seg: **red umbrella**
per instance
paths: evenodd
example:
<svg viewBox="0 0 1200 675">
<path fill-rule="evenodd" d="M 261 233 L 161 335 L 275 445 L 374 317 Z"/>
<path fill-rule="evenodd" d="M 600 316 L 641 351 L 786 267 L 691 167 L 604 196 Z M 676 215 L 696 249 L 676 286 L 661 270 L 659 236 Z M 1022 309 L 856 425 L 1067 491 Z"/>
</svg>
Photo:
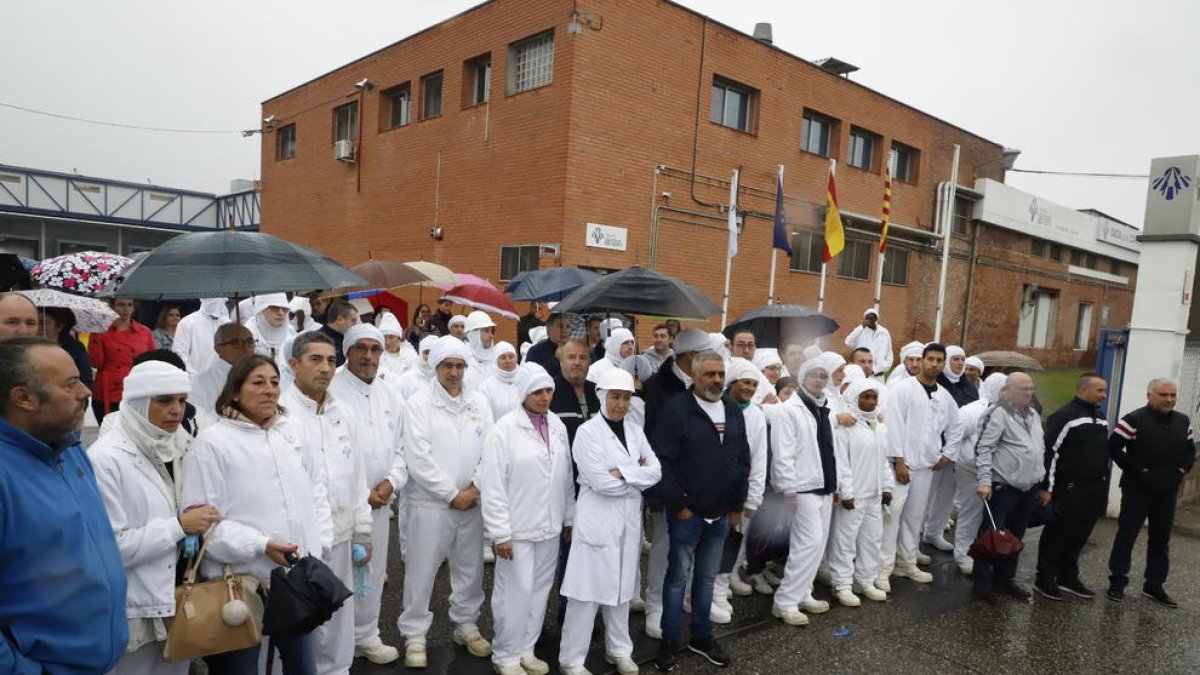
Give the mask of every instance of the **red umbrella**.
<svg viewBox="0 0 1200 675">
<path fill-rule="evenodd" d="M 457 280 L 457 284 L 434 284 L 439 288 L 449 293 L 456 289 L 471 286 L 486 288 L 499 292 L 497 288 L 487 280 L 479 276 L 467 273 L 455 273 Z"/>
<path fill-rule="evenodd" d="M 498 314 L 513 319 L 519 318 L 515 307 L 508 297 L 490 285 L 464 284 L 448 289 L 444 296 L 454 302 L 472 307 L 490 313 Z"/>
<path fill-rule="evenodd" d="M 402 326 L 406 326 L 410 321 L 408 305 L 404 300 L 388 292 L 384 292 L 373 295 L 367 297 L 372 307 L 376 308 L 385 307 L 389 308 L 400 322 Z"/>
</svg>

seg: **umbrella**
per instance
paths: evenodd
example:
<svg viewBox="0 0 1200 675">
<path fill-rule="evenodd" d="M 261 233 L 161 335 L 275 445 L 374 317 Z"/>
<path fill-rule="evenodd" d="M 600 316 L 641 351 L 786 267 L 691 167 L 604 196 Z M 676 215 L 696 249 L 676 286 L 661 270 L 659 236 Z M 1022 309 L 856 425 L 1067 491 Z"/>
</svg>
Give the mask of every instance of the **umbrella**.
<svg viewBox="0 0 1200 675">
<path fill-rule="evenodd" d="M 839 324 L 829 316 L 807 306 L 791 304 L 772 304 L 757 308 L 740 316 L 723 330 L 724 335 L 731 339 L 736 332 L 749 331 L 754 334 L 757 346 L 762 347 L 777 348 L 784 342 L 794 342 L 807 341 L 832 333 L 838 329 Z"/>
<path fill-rule="evenodd" d="M 513 305 L 509 298 L 490 285 L 465 284 L 453 287 L 447 290 L 443 296 L 454 302 L 472 307 L 487 312 L 501 315 L 513 319 L 519 318 Z"/>
<path fill-rule="evenodd" d="M 509 283 L 505 290 L 515 301 L 534 301 L 561 300 L 576 289 L 600 279 L 600 275 L 595 272 L 574 267 L 555 267 L 519 273 Z"/>
<path fill-rule="evenodd" d="M 579 288 L 554 307 L 553 311 L 557 313 L 590 313 L 609 312 L 702 320 L 720 312 L 720 308 L 693 286 L 683 281 L 656 271 L 639 267 L 632 267 L 603 277 L 589 285 Z"/>
<path fill-rule="evenodd" d="M 165 242 L 144 258 L 130 267 L 104 291 L 106 295 L 153 300 L 170 300 L 203 297 L 243 297 L 278 292 L 367 286 L 366 280 L 347 269 L 329 257 L 307 248 L 265 233 L 229 230 L 179 235 Z"/>
<path fill-rule="evenodd" d="M 499 293 L 499 290 L 489 281 L 476 275 L 465 273 L 453 273 L 456 278 L 453 283 L 434 283 L 433 285 L 443 290 L 448 292 L 456 288 L 460 288 L 466 286 L 476 286 L 490 289 Z"/>
<path fill-rule="evenodd" d="M 96 295 L 131 265 L 132 259 L 106 252 L 86 251 L 62 255 L 45 260 L 32 271 L 32 278 L 42 286 L 54 288 L 84 295 Z"/>
<path fill-rule="evenodd" d="M 51 289 L 44 288 L 33 290 L 17 291 L 33 302 L 39 308 L 51 307 L 68 309 L 74 314 L 76 321 L 76 331 L 83 333 L 102 332 L 106 331 L 113 321 L 117 319 L 117 315 L 106 303 L 93 298 L 65 293 Z"/>
<path fill-rule="evenodd" d="M 370 260 L 353 267 L 351 271 L 365 279 L 373 288 L 386 289 L 418 283 L 450 281 L 453 286 L 458 280 L 450 270 L 439 265 L 427 264 L 417 267 L 417 263 Z M 433 268 L 445 270 L 444 275 Z"/>
<path fill-rule="evenodd" d="M 0 291 L 5 291 L 13 289 L 27 289 L 31 287 L 31 279 L 29 270 L 25 265 L 22 258 L 14 254 L 0 254 Z"/>
<path fill-rule="evenodd" d="M 1015 351 L 989 351 L 974 355 L 982 360 L 986 368 L 996 368 L 1000 369 L 1013 368 L 1022 370 L 1043 371 L 1043 367 L 1036 359 Z"/>
</svg>

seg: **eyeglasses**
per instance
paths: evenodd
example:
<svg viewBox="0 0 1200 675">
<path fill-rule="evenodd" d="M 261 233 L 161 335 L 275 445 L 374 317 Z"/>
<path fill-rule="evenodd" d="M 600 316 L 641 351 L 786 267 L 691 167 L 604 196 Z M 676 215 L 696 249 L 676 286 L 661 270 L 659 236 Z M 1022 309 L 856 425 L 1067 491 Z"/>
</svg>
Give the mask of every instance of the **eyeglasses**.
<svg viewBox="0 0 1200 675">
<path fill-rule="evenodd" d="M 217 343 L 217 346 L 232 346 L 253 347 L 257 344 L 254 338 L 246 338 L 238 340 L 238 339 Z"/>
</svg>

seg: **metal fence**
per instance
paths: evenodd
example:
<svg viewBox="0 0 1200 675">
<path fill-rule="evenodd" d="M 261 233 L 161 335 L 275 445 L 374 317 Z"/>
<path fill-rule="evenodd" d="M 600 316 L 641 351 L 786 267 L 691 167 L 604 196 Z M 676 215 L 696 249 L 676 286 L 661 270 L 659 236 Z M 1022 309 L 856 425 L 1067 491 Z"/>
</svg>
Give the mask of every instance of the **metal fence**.
<svg viewBox="0 0 1200 675">
<path fill-rule="evenodd" d="M 1185 346 L 1179 380 L 1180 384 L 1176 409 L 1194 420 L 1200 418 L 1200 342 L 1188 342 Z"/>
</svg>

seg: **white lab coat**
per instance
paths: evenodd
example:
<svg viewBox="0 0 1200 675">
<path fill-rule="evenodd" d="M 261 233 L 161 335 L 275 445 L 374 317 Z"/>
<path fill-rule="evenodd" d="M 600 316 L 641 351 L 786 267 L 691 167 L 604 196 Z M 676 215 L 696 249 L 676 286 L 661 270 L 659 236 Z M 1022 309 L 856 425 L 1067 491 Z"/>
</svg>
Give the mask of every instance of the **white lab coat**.
<svg viewBox="0 0 1200 675">
<path fill-rule="evenodd" d="M 222 325 L 231 321 L 227 315 L 214 317 L 200 309 L 182 318 L 177 326 L 174 340 L 171 349 L 182 358 L 189 373 L 194 376 L 203 371 L 219 360 L 214 347 L 216 330 Z"/>
<path fill-rule="evenodd" d="M 917 377 L 910 377 L 889 389 L 886 402 L 885 418 L 888 424 L 890 443 L 903 450 L 905 462 L 909 469 L 931 469 L 943 454 L 953 460 L 952 454 L 961 441 L 962 429 L 959 419 L 958 407 L 951 395 L 939 384 L 931 399 Z"/>
<path fill-rule="evenodd" d="M 399 492 L 409 480 L 404 455 L 404 430 L 405 406 L 394 387 L 378 377 L 368 384 L 342 366 L 335 375 L 329 389 L 347 412 L 356 446 L 364 451 L 365 476 L 368 489 L 372 489 L 385 479 L 392 483 L 394 492 Z"/>
<path fill-rule="evenodd" d="M 768 455 L 768 439 L 767 422 L 764 412 L 756 404 L 752 403 L 743 410 L 750 452 L 749 486 L 744 508 L 757 510 L 761 506 L 765 489 Z"/>
<path fill-rule="evenodd" d="M 771 464 L 771 476 L 772 488 L 779 493 L 805 493 L 824 488 L 824 476 L 817 439 L 817 420 L 800 399 L 804 395 L 798 391 L 788 402 L 776 406 L 772 414 L 770 432 L 772 453 Z M 850 473 L 845 461 L 836 461 L 837 491 L 852 490 Z M 831 426 L 836 425 L 836 420 L 830 419 Z"/>
<path fill-rule="evenodd" d="M 389 378 L 391 383 L 399 394 L 403 401 L 407 401 L 416 393 L 428 387 L 430 381 L 435 377 L 433 371 L 423 362 L 395 378 Z"/>
<path fill-rule="evenodd" d="M 873 358 L 873 367 L 877 373 L 887 373 L 893 363 L 893 346 L 890 331 L 878 323 L 875 329 L 869 329 L 860 324 L 845 338 L 845 345 L 852 350 L 862 347 L 870 350 Z M 868 377 L 874 373 L 867 373 Z"/>
<path fill-rule="evenodd" d="M 487 534 L 496 544 L 514 540 L 543 541 L 560 536 L 564 526 L 571 526 L 575 502 L 570 449 L 566 428 L 556 415 L 548 414 L 549 443 L 544 442 L 523 407 L 499 419 L 487 434 L 484 445 L 480 475 L 481 507 Z"/>
<path fill-rule="evenodd" d="M 597 415 L 579 427 L 574 440 L 573 457 L 578 470 L 579 494 L 577 498 L 571 548 L 561 588 L 562 595 L 572 599 L 613 606 L 629 602 L 637 592 L 636 577 L 642 545 L 642 492 L 661 481 L 661 466 L 641 427 L 627 421 L 623 423 L 627 450 L 602 416 Z M 609 472 L 618 468 L 624 479 L 614 478 Z"/>
<path fill-rule="evenodd" d="M 890 451 L 886 429 L 882 422 L 877 422 L 874 430 L 860 417 L 852 427 L 834 426 L 834 437 L 838 462 L 846 462 L 851 474 L 850 489 L 841 493 L 842 498 L 863 501 L 878 500 L 883 492 L 891 492 L 893 488 L 893 474 L 891 468 Z"/>
<path fill-rule="evenodd" d="M 407 495 L 412 504 L 445 507 L 462 491 L 477 481 L 485 434 L 493 423 L 490 407 L 481 394 L 464 387 L 458 399 L 451 399 L 435 378 L 407 401 L 408 411 L 404 432 L 404 450 L 409 476 Z"/>
<path fill-rule="evenodd" d="M 494 419 L 499 420 L 512 411 L 520 408 L 522 404 L 517 391 L 513 385 L 515 373 L 507 373 L 510 377 L 506 380 L 500 376 L 496 371 L 483 382 L 479 389 L 490 405 Z"/>
<path fill-rule="evenodd" d="M 394 354 L 385 350 L 380 361 L 380 369 L 395 378 L 415 367 L 420 358 L 418 353 L 408 341 L 402 339 L 399 353 Z"/>
<path fill-rule="evenodd" d="M 217 357 L 207 368 L 192 377 L 192 390 L 188 396 L 188 401 L 196 408 L 196 418 L 201 428 L 215 425 L 219 421 L 219 416 L 215 409 L 215 403 L 226 383 L 232 365 Z"/>
</svg>

